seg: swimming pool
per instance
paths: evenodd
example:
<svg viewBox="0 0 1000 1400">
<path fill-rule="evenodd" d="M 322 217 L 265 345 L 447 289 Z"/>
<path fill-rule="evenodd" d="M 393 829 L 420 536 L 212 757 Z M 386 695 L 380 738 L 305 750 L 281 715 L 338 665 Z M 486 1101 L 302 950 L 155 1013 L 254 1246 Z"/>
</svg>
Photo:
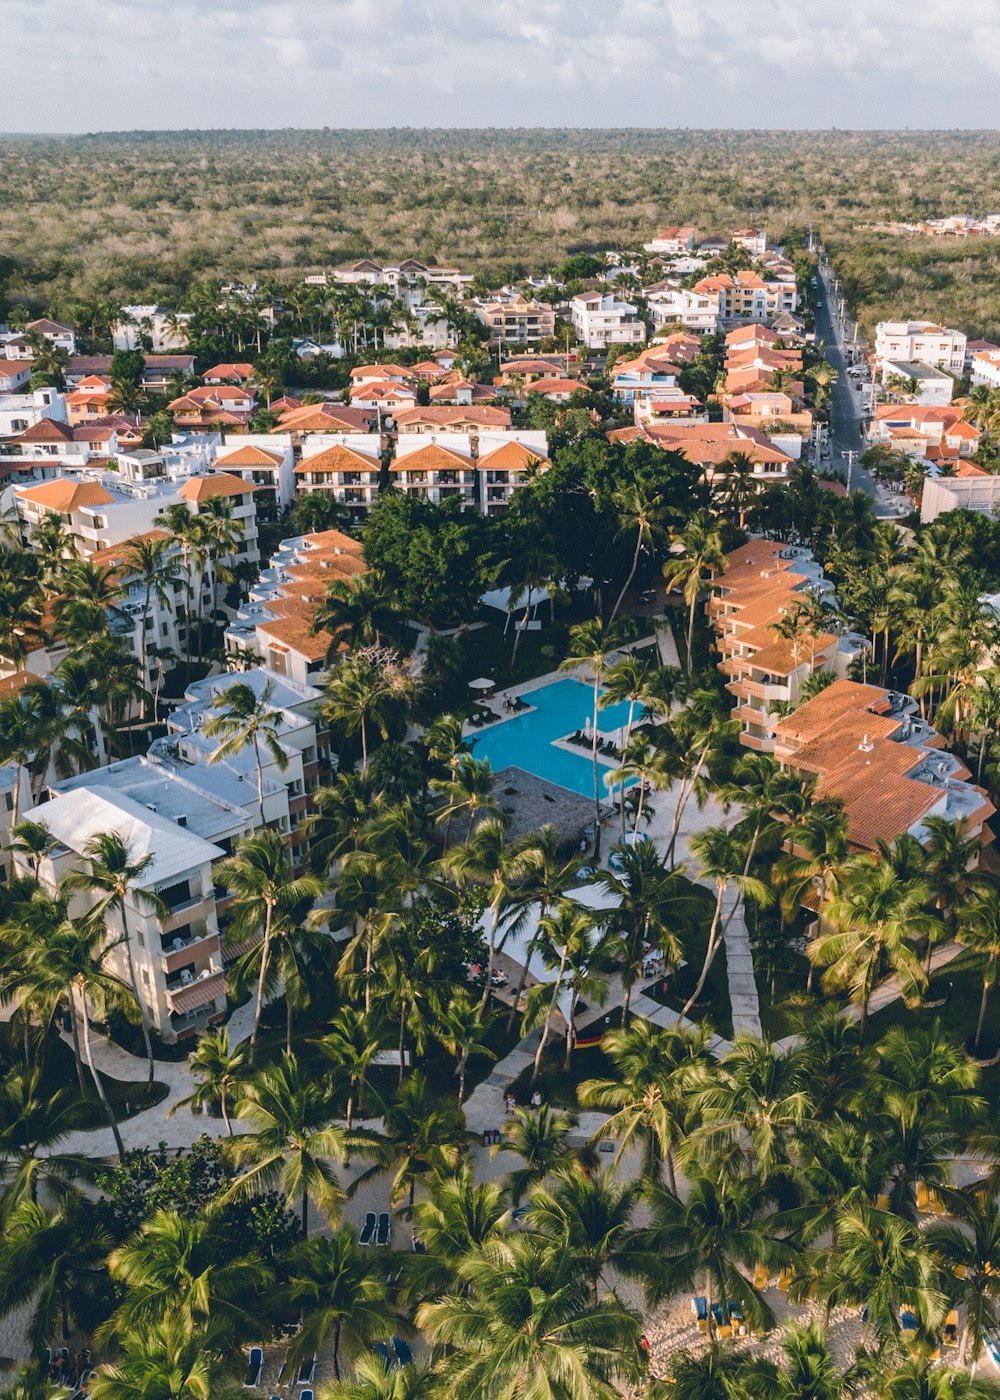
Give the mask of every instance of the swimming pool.
<svg viewBox="0 0 1000 1400">
<path fill-rule="evenodd" d="M 533 709 L 494 725 L 473 739 L 475 756 L 489 761 L 495 771 L 512 765 L 584 796 L 594 796 L 592 758 L 589 750 L 569 751 L 554 746 L 554 741 L 566 737 L 590 722 L 593 710 L 593 687 L 568 677 L 525 694 L 522 699 Z M 598 730 L 608 736 L 628 724 L 629 702 L 623 701 L 599 711 Z M 634 723 L 642 717 L 641 707 L 636 706 Z M 602 797 L 607 792 L 602 780 Z M 602 764 L 602 773 L 610 770 Z"/>
</svg>

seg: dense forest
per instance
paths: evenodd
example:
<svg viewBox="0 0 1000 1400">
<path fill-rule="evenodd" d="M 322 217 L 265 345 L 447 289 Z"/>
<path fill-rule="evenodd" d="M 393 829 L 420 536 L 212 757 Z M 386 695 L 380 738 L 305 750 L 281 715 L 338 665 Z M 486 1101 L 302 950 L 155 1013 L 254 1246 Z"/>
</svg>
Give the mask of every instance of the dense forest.
<svg viewBox="0 0 1000 1400">
<path fill-rule="evenodd" d="M 1000 210 L 1000 132 L 752 132 L 661 130 L 389 130 L 375 131 L 286 131 L 142 132 L 69 137 L 0 137 L 0 285 L 5 299 L 56 312 L 81 299 L 157 300 L 175 305 L 195 281 L 217 276 L 288 281 L 366 255 L 454 263 L 498 282 L 552 266 L 574 252 L 638 246 L 664 220 L 692 222 L 705 234 L 753 220 L 778 239 L 787 226 L 814 226 L 831 249 L 857 312 L 867 325 L 887 313 L 937 316 L 976 334 L 1000 334 L 1000 296 L 995 275 L 1000 239 L 953 242 L 873 232 L 873 224 L 959 212 Z"/>
</svg>

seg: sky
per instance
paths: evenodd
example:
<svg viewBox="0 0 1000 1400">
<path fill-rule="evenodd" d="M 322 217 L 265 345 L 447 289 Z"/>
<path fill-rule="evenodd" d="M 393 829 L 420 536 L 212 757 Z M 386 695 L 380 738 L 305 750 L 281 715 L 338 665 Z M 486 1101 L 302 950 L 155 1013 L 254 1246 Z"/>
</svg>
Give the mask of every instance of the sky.
<svg viewBox="0 0 1000 1400">
<path fill-rule="evenodd" d="M 85 0 L 0 0 L 0 50 L 3 54 L 4 95 L 0 131 L 66 132 L 179 128 L 563 126 L 955 128 L 1000 126 L 1000 0 L 238 0 Z"/>
</svg>

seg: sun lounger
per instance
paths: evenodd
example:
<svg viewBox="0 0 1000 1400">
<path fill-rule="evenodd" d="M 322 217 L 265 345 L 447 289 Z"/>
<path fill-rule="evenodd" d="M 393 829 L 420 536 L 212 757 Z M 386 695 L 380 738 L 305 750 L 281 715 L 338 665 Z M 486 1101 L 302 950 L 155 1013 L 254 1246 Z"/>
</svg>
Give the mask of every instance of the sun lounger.
<svg viewBox="0 0 1000 1400">
<path fill-rule="evenodd" d="M 411 1229 L 411 1248 L 414 1253 L 422 1254 L 426 1253 L 426 1243 L 418 1237 L 415 1231 Z"/>
<path fill-rule="evenodd" d="M 411 1349 L 406 1341 L 400 1337 L 394 1335 L 391 1340 L 392 1349 L 395 1354 L 400 1366 L 405 1366 L 413 1363 L 414 1357 Z"/>
<path fill-rule="evenodd" d="M 378 1215 L 377 1227 L 375 1240 L 376 1246 L 388 1246 L 391 1238 L 391 1226 L 390 1217 L 387 1212 L 383 1212 Z"/>
<path fill-rule="evenodd" d="M 917 1320 L 915 1314 L 908 1308 L 904 1307 L 901 1311 L 900 1316 L 900 1327 L 903 1338 L 908 1343 L 912 1341 L 916 1338 L 917 1328 Z"/>
<path fill-rule="evenodd" d="M 922 1182 L 918 1182 L 916 1188 L 916 1206 L 919 1213 L 929 1213 L 931 1208 L 930 1195 L 927 1185 Z"/>
<path fill-rule="evenodd" d="M 314 1392 L 311 1387 L 303 1389 L 300 1393 L 300 1400 L 314 1400 Z"/>
<path fill-rule="evenodd" d="M 382 1361 L 387 1373 L 393 1369 L 394 1362 L 387 1343 L 383 1342 L 379 1342 L 375 1348 L 376 1353 Z"/>
<path fill-rule="evenodd" d="M 315 1354 L 302 1362 L 299 1369 L 296 1382 L 297 1386 L 311 1386 L 315 1380 L 316 1360 Z"/>
<path fill-rule="evenodd" d="M 377 1217 L 375 1212 L 370 1211 L 366 1213 L 365 1222 L 359 1235 L 359 1244 L 363 1246 L 371 1245 L 376 1229 Z"/>
<path fill-rule="evenodd" d="M 877 1196 L 875 1204 L 876 1208 L 881 1211 L 885 1211 L 889 1210 L 889 1195 L 882 1193 Z"/>
<path fill-rule="evenodd" d="M 955 1347 L 958 1342 L 958 1311 L 953 1308 L 948 1314 L 945 1321 L 943 1333 L 943 1344 L 948 1347 Z"/>
<path fill-rule="evenodd" d="M 255 1346 L 250 1349 L 244 1383 L 244 1388 L 255 1388 L 259 1385 L 262 1378 L 264 1363 L 264 1355 L 262 1347 Z"/>
<path fill-rule="evenodd" d="M 753 1282 L 754 1288 L 759 1292 L 765 1289 L 768 1285 L 769 1277 L 767 1266 L 758 1263 L 755 1270 Z"/>
<path fill-rule="evenodd" d="M 778 1280 L 778 1288 L 783 1292 L 787 1293 L 791 1288 L 794 1277 L 794 1270 L 790 1267 L 786 1267 L 781 1270 Z"/>
<path fill-rule="evenodd" d="M 1000 1372 L 1000 1340 L 991 1333 L 984 1333 L 984 1339 L 986 1352 L 996 1369 Z"/>
<path fill-rule="evenodd" d="M 692 1311 L 698 1321 L 703 1321 L 707 1319 L 708 1311 L 706 1298 L 701 1296 L 691 1298 Z"/>
<path fill-rule="evenodd" d="M 931 1206 L 934 1215 L 938 1217 L 943 1217 L 947 1215 L 947 1209 L 944 1200 L 939 1191 L 933 1189 L 930 1194 Z"/>
</svg>

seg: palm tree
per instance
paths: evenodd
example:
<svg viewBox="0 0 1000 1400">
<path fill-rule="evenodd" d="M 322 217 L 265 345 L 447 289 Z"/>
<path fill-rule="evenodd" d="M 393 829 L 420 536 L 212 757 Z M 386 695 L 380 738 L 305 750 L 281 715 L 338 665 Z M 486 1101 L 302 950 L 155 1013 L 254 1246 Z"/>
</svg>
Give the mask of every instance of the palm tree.
<svg viewBox="0 0 1000 1400">
<path fill-rule="evenodd" d="M 765 1214 L 766 1194 L 755 1174 L 713 1171 L 704 1165 L 691 1164 L 689 1192 L 683 1199 L 659 1183 L 648 1187 L 650 1222 L 635 1245 L 636 1268 L 645 1273 L 647 1296 L 652 1306 L 679 1290 L 700 1286 L 707 1300 L 710 1338 L 714 1329 L 713 1303 L 720 1304 L 728 1321 L 728 1299 L 738 1300 L 753 1331 L 766 1331 L 774 1322 L 771 1306 L 749 1278 L 758 1264 L 788 1266 L 796 1261 L 796 1250 L 778 1239 Z"/>
<path fill-rule="evenodd" d="M 312 625 L 313 634 L 323 629 L 333 637 L 328 658 L 332 661 L 343 642 L 350 647 L 370 643 L 381 644 L 383 640 L 401 641 L 407 624 L 385 575 L 375 569 L 365 574 L 357 574 L 349 580 L 335 579 L 328 585 L 325 597 L 316 611 Z"/>
<path fill-rule="evenodd" d="M 847 988 L 855 1005 L 859 1006 L 862 1038 L 866 1029 L 870 999 L 877 985 L 890 972 L 900 976 L 907 987 L 922 987 L 925 975 L 912 940 L 933 933 L 935 920 L 923 911 L 930 892 L 924 880 L 901 877 L 888 862 L 864 856 L 855 858 L 845 869 L 838 894 L 830 908 L 832 930 L 817 935 L 808 946 L 809 959 L 825 967 L 823 986 L 830 990 Z"/>
<path fill-rule="evenodd" d="M 22 770 L 26 771 L 36 752 L 39 737 L 37 725 L 29 702 L 22 692 L 0 697 L 0 761 L 14 767 L 15 773 L 12 803 L 12 825 L 16 827 L 20 823 L 22 779 Z"/>
<path fill-rule="evenodd" d="M 582 1106 L 612 1111 L 606 1122 L 598 1129 L 594 1139 L 613 1138 L 620 1142 L 616 1161 L 637 1141 L 641 1146 L 644 1177 L 651 1182 L 659 1181 L 665 1161 L 672 1192 L 676 1190 L 674 1154 L 693 1124 L 694 1091 L 706 1083 L 706 1073 L 713 1060 L 707 1048 L 708 1027 L 692 1030 L 659 1028 L 644 1020 L 632 1023 L 628 1029 L 608 1032 L 602 1044 L 616 1071 L 614 1078 L 589 1080 L 580 1085 L 578 1095 Z"/>
<path fill-rule="evenodd" d="M 279 832 L 266 828 L 241 839 L 234 855 L 220 862 L 216 870 L 217 881 L 236 896 L 230 911 L 228 940 L 237 944 L 260 935 L 259 945 L 250 951 L 259 962 L 249 1057 L 252 1063 L 263 1007 L 265 988 L 271 968 L 272 940 L 277 928 L 307 900 L 317 898 L 322 892 L 322 882 L 308 874 L 293 879 L 287 848 Z"/>
<path fill-rule="evenodd" d="M 942 1320 L 944 1299 L 935 1286 L 935 1263 L 918 1229 L 898 1216 L 857 1202 L 843 1207 L 836 1226 L 837 1252 L 816 1281 L 816 1290 L 828 1309 L 845 1304 L 867 1309 L 862 1337 L 862 1347 L 873 1331 L 881 1347 L 899 1337 L 901 1305 L 907 1304 L 928 1330 Z"/>
<path fill-rule="evenodd" d="M 715 571 L 724 568 L 724 552 L 721 534 L 718 525 L 708 510 L 703 509 L 696 512 L 682 532 L 672 532 L 672 547 L 680 551 L 679 556 L 668 560 L 663 567 L 663 574 L 669 589 L 680 588 L 689 610 L 687 637 L 686 662 L 688 674 L 693 674 L 693 641 L 696 609 L 706 570 Z"/>
<path fill-rule="evenodd" d="M 594 882 L 616 902 L 604 916 L 605 927 L 618 939 L 622 981 L 625 992 L 623 1007 L 623 1025 L 628 1027 L 632 989 L 640 977 L 647 943 L 658 949 L 669 964 L 675 966 L 681 961 L 684 935 L 689 933 L 695 925 L 700 906 L 681 870 L 668 870 L 652 841 L 643 840 L 631 847 L 617 848 L 618 872 L 602 869 L 594 873 Z"/>
<path fill-rule="evenodd" d="M 194 571 L 192 567 L 197 531 L 197 516 L 190 511 L 186 502 L 176 502 L 165 507 L 161 514 L 163 526 L 179 544 L 181 552 L 181 575 L 184 582 L 185 644 L 185 655 L 188 676 L 190 672 L 192 648 L 192 582 Z"/>
<path fill-rule="evenodd" d="M 230 580 L 234 577 L 232 570 L 225 562 L 236 554 L 245 534 L 243 522 L 234 518 L 231 498 L 213 495 L 199 505 L 198 518 L 203 535 L 207 559 L 211 570 L 213 623 L 219 613 L 219 581 Z"/>
<path fill-rule="evenodd" d="M 311 1196 L 329 1222 L 339 1214 L 342 1193 L 328 1159 L 345 1159 L 347 1142 L 343 1130 L 333 1125 L 333 1106 L 326 1088 L 293 1056 L 284 1054 L 275 1064 L 255 1072 L 246 1082 L 237 1104 L 237 1115 L 247 1126 L 247 1134 L 233 1139 L 232 1150 L 235 1163 L 247 1166 L 223 1199 L 249 1198 L 275 1188 L 289 1204 L 301 1195 L 301 1223 L 304 1237 L 308 1234 L 308 1207 Z"/>
<path fill-rule="evenodd" d="M 551 984 L 541 983 L 532 990 L 524 1023 L 525 1032 L 535 1027 L 541 1017 L 542 1030 L 534 1058 L 530 1086 L 535 1085 L 550 1032 L 553 1016 L 556 1012 L 571 949 L 578 953 L 583 948 L 589 947 L 589 938 L 594 927 L 595 917 L 592 911 L 567 899 L 562 899 L 539 921 L 538 932 L 543 960 L 556 974 Z"/>
<path fill-rule="evenodd" d="M 791 1326 L 782 1338 L 781 1347 L 783 1359 L 779 1364 L 760 1358 L 748 1366 L 745 1379 L 749 1384 L 748 1393 L 761 1396 L 763 1400 L 838 1400 L 854 1391 L 853 1382 L 855 1368 L 850 1368 L 846 1375 L 839 1369 L 827 1345 L 825 1331 L 819 1318 L 811 1318 L 807 1322 Z"/>
<path fill-rule="evenodd" d="M 36 1364 L 29 1365 L 23 1364 L 13 1378 L 8 1378 L 0 1389 L 0 1400 L 70 1400 L 72 1392 L 71 1388 L 53 1383 L 44 1368 Z"/>
<path fill-rule="evenodd" d="M 56 1333 L 57 1319 L 64 1342 L 70 1339 L 70 1320 L 78 1302 L 85 1303 L 86 1289 L 102 1276 L 111 1241 L 91 1206 L 75 1194 L 65 1195 L 53 1211 L 30 1199 L 22 1200 L 7 1216 L 0 1237 L 0 1317 L 6 1317 L 30 1300 L 31 1310 L 25 1331 L 33 1350 L 39 1354 Z"/>
<path fill-rule="evenodd" d="M 326 684 L 325 714 L 330 722 L 340 727 L 346 735 L 360 734 L 362 750 L 362 773 L 368 769 L 368 726 L 373 724 L 383 739 L 388 739 L 390 719 L 414 692 L 412 680 L 397 662 L 387 663 L 361 650 L 348 655 L 331 671 Z"/>
<path fill-rule="evenodd" d="M 367 1354 L 357 1358 L 352 1379 L 332 1382 L 324 1387 L 324 1400 L 426 1400 L 432 1392 L 432 1380 L 430 1372 L 424 1367 L 415 1363 L 387 1370 L 381 1356 Z"/>
<path fill-rule="evenodd" d="M 25 819 L 16 823 L 11 830 L 11 839 L 8 847 L 11 852 L 23 856 L 29 861 L 33 878 L 38 881 L 41 862 L 53 849 L 57 844 L 45 822 Z"/>
<path fill-rule="evenodd" d="M 488 1029 L 488 1021 L 484 1022 L 480 1006 L 470 998 L 465 991 L 456 991 L 441 1008 L 432 1029 L 433 1035 L 457 1061 L 455 1072 L 458 1079 L 458 1102 L 460 1106 L 464 1100 L 466 1072 L 470 1055 L 475 1054 L 495 1059 L 494 1053 L 483 1041 L 484 1032 Z"/>
<path fill-rule="evenodd" d="M 707 941 L 705 958 L 697 983 L 681 1012 L 682 1017 L 687 1015 L 701 994 L 732 914 L 724 922 L 722 916 L 724 901 L 731 883 L 736 887 L 738 899 L 750 896 L 760 907 L 765 907 L 773 900 L 769 887 L 760 880 L 746 873 L 748 863 L 747 846 L 731 831 L 721 825 L 707 828 L 693 835 L 690 842 L 692 853 L 698 861 L 700 873 L 704 879 L 712 880 L 716 888 L 716 899 Z"/>
<path fill-rule="evenodd" d="M 505 1121 L 500 1146 L 501 1151 L 514 1153 L 522 1158 L 526 1166 L 508 1172 L 506 1178 L 514 1205 L 518 1205 L 527 1191 L 533 1186 L 541 1183 L 554 1171 L 579 1159 L 569 1140 L 576 1120 L 567 1113 L 544 1104 L 536 1110 L 515 1109 L 512 1117 Z"/>
<path fill-rule="evenodd" d="M 647 1370 L 640 1344 L 638 1315 L 625 1309 L 614 1296 L 593 1305 L 586 1281 L 574 1270 L 569 1252 L 522 1235 L 488 1244 L 481 1252 L 458 1264 L 455 1291 L 417 1308 L 416 1325 L 435 1347 L 447 1348 L 436 1368 L 442 1384 L 456 1400 L 475 1400 L 487 1393 L 496 1400 L 514 1400 L 514 1396 L 559 1395 L 564 1400 L 614 1400 L 620 1383 L 638 1383 Z"/>
<path fill-rule="evenodd" d="M 812 1112 L 805 1061 L 795 1049 L 781 1051 L 753 1035 L 738 1034 L 729 1053 L 716 1065 L 709 1083 L 698 1093 L 698 1104 L 704 1123 L 697 1142 L 745 1146 L 762 1181 L 787 1162 L 787 1150 L 799 1127 Z M 692 1142 L 692 1151 L 699 1150 Z"/>
<path fill-rule="evenodd" d="M 225 1395 L 229 1373 L 224 1357 L 226 1337 L 219 1329 L 195 1327 L 180 1314 L 168 1316 L 127 1336 L 122 1353 L 116 1361 L 103 1363 L 94 1371 L 88 1392 L 96 1400 L 212 1400 Z"/>
<path fill-rule="evenodd" d="M 717 479 L 713 474 L 713 491 L 724 508 L 736 514 L 740 531 L 745 527 L 746 512 L 757 497 L 757 479 L 752 458 L 745 452 L 735 450 L 728 453 L 719 466 Z"/>
<path fill-rule="evenodd" d="M 990 993 L 996 984 L 998 968 L 1000 964 L 1000 878 L 982 873 L 958 908 L 958 938 L 979 960 L 982 970 L 982 993 L 974 1040 L 974 1051 L 979 1052 Z"/>
<path fill-rule="evenodd" d="M 74 1189 L 74 1182 L 89 1179 L 93 1174 L 93 1164 L 88 1157 L 60 1151 L 59 1145 L 69 1134 L 82 1127 L 84 1116 L 83 1104 L 66 1087 L 47 1094 L 43 1092 L 41 1067 L 36 1065 L 19 1071 L 10 1071 L 0 1083 L 0 1178 L 3 1182 L 2 1214 L 6 1215 L 24 1199 L 37 1200 L 39 1182 L 43 1183 L 48 1198 L 57 1200 Z"/>
<path fill-rule="evenodd" d="M 593 1304 L 598 1303 L 600 1284 L 607 1284 L 607 1270 L 629 1273 L 635 1232 L 634 1217 L 642 1189 L 641 1181 L 618 1182 L 607 1169 L 584 1174 L 573 1168 L 563 1168 L 556 1172 L 548 1185 L 536 1188 L 531 1195 L 529 1217 L 533 1229 L 556 1244 L 568 1248 L 576 1265 L 589 1279 Z"/>
<path fill-rule="evenodd" d="M 173 552 L 173 539 L 161 534 L 150 532 L 127 540 L 121 554 L 121 565 L 124 575 L 134 577 L 144 592 L 143 624 L 140 630 L 140 680 L 143 688 L 142 717 L 146 716 L 147 638 L 147 620 L 150 616 L 151 603 L 154 597 L 162 608 L 172 609 L 175 587 L 181 583 L 181 575 L 176 557 Z"/>
<path fill-rule="evenodd" d="M 475 1166 L 468 1157 L 452 1173 L 428 1180 L 429 1196 L 415 1203 L 412 1211 L 414 1239 L 424 1248 L 415 1251 L 406 1271 L 406 1291 L 408 1298 L 422 1300 L 440 1296 L 453 1286 L 455 1268 L 460 1261 L 476 1253 L 492 1241 L 503 1237 L 510 1224 L 506 1186 L 499 1181 L 475 1182 Z"/>
<path fill-rule="evenodd" d="M 342 1345 L 351 1353 L 358 1352 L 403 1323 L 391 1304 L 384 1266 L 374 1252 L 359 1246 L 354 1228 L 344 1226 L 327 1236 L 301 1241 L 290 1254 L 287 1296 L 302 1316 L 302 1323 L 288 1354 L 292 1364 L 318 1352 L 331 1334 L 334 1379 L 341 1380 L 340 1362 Z"/>
<path fill-rule="evenodd" d="M 416 1182 L 432 1173 L 442 1174 L 455 1168 L 461 1149 L 470 1139 L 461 1109 L 443 1105 L 431 1095 L 427 1081 L 418 1071 L 404 1081 L 383 1115 L 383 1137 L 370 1145 L 376 1163 L 353 1184 L 352 1193 L 365 1181 L 391 1167 L 393 1171 L 391 1198 L 396 1203 L 406 1194 L 410 1208 L 414 1203 Z"/>
<path fill-rule="evenodd" d="M 83 919 L 70 919 L 64 895 L 51 899 L 40 892 L 19 908 L 20 984 L 24 992 L 51 1011 L 64 996 L 68 998 L 75 1046 L 82 1041 L 82 1052 L 116 1144 L 120 1158 L 124 1159 L 124 1148 L 117 1121 L 93 1059 L 90 1032 L 90 1004 L 115 1006 L 138 1013 L 131 988 L 107 968 L 107 957 L 122 939 L 108 939 L 106 927 L 93 914 Z"/>
<path fill-rule="evenodd" d="M 341 1008 L 331 1021 L 329 1030 L 318 1042 L 325 1056 L 331 1060 L 335 1069 L 347 1075 L 349 1089 L 346 1107 L 346 1127 L 349 1135 L 352 1127 L 355 1106 L 362 1113 L 366 1075 L 382 1050 L 382 1038 L 371 1015 L 357 1008 L 346 1006 Z"/>
<path fill-rule="evenodd" d="M 138 882 L 149 871 L 154 859 L 151 853 L 136 857 L 118 832 L 99 832 L 88 838 L 82 854 L 90 864 L 90 871 L 73 871 L 64 878 L 63 885 L 69 891 L 79 891 L 98 896 L 93 908 L 94 917 L 107 921 L 110 913 L 120 917 L 122 931 L 121 944 L 125 952 L 130 985 L 139 1015 L 148 1067 L 147 1093 L 152 1094 L 155 1066 L 145 1006 L 141 998 L 132 952 L 127 913 L 128 902 L 142 912 L 152 913 L 162 920 L 170 914 L 167 905 L 156 893 L 140 887 Z"/>
<path fill-rule="evenodd" d="M 494 773 L 488 760 L 479 760 L 469 754 L 462 754 L 446 779 L 431 779 L 429 785 L 432 791 L 439 792 L 445 800 L 434 813 L 435 822 L 446 822 L 444 843 L 447 848 L 451 821 L 457 815 L 466 812 L 468 816 L 466 839 L 470 839 L 476 822 L 480 815 L 496 816 L 499 812 L 499 804 L 493 793 Z"/>
<path fill-rule="evenodd" d="M 612 493 L 612 500 L 618 514 L 620 524 L 619 533 L 623 535 L 635 529 L 635 542 L 630 567 L 608 622 L 608 627 L 612 627 L 637 571 L 640 555 L 644 545 L 650 545 L 661 526 L 665 506 L 662 496 L 638 480 L 634 480 Z"/>
<path fill-rule="evenodd" d="M 1000 1385 L 990 1377 L 970 1375 L 959 1367 L 939 1366 L 928 1356 L 906 1358 L 899 1367 L 885 1378 L 879 1391 L 879 1400 L 1000 1400 Z"/>
<path fill-rule="evenodd" d="M 774 1379 L 773 1364 L 749 1354 L 733 1352 L 713 1341 L 708 1348 L 697 1353 L 685 1348 L 671 1354 L 669 1362 L 670 1377 L 663 1387 L 651 1387 L 649 1393 L 670 1400 L 743 1400 L 752 1396 L 757 1400 L 769 1400 Z"/>
<path fill-rule="evenodd" d="M 262 746 L 266 750 L 271 760 L 282 773 L 287 770 L 289 759 L 281 743 L 281 728 L 283 721 L 281 711 L 273 708 L 274 682 L 268 677 L 259 696 L 251 683 L 237 680 L 215 695 L 212 707 L 219 712 L 206 718 L 203 727 L 206 737 L 222 736 L 222 741 L 209 757 L 210 765 L 240 754 L 248 747 L 252 748 L 256 767 L 259 816 L 261 826 L 265 825 Z"/>
<path fill-rule="evenodd" d="M 106 1337 L 124 1338 L 170 1317 L 182 1316 L 191 1326 L 205 1326 L 211 1321 L 223 1322 L 235 1341 L 254 1338 L 260 1325 L 256 1303 L 262 1291 L 272 1282 L 272 1272 L 256 1254 L 234 1254 L 227 1245 L 225 1229 L 217 1212 L 189 1215 L 163 1208 L 145 1220 L 136 1232 L 108 1256 L 108 1267 L 111 1277 L 124 1291 L 113 1317 L 103 1330 Z"/>
<path fill-rule="evenodd" d="M 228 1134 L 233 1136 L 233 1129 L 228 1110 L 250 1070 L 251 1063 L 248 1050 L 245 1045 L 230 1046 L 228 1027 L 221 1026 L 208 1029 L 199 1039 L 197 1046 L 188 1058 L 189 1072 L 200 1081 L 192 1092 L 172 1105 L 166 1114 L 171 1117 L 179 1108 L 187 1106 L 199 1111 L 219 1106 Z"/>
<path fill-rule="evenodd" d="M 959 1224 L 934 1221 L 926 1230 L 927 1246 L 957 1282 L 949 1281 L 949 1291 L 964 1308 L 964 1322 L 958 1357 L 959 1365 L 964 1366 L 971 1350 L 971 1361 L 977 1364 L 982 1354 L 988 1333 L 992 1335 L 1000 1323 L 1000 1209 L 994 1197 L 978 1191 L 966 1192 L 947 1191 L 949 1211 L 958 1218 Z"/>
<path fill-rule="evenodd" d="M 601 842 L 601 789 L 597 753 L 599 704 L 602 678 L 608 663 L 608 655 L 622 640 L 622 633 L 605 626 L 598 618 L 572 626 L 570 630 L 567 656 L 560 664 L 561 670 L 578 670 L 583 666 L 589 667 L 593 688 L 592 729 L 592 756 L 595 821 L 595 860 L 599 859 Z"/>
<path fill-rule="evenodd" d="M 786 919 L 794 919 L 799 908 L 815 890 L 817 898 L 817 936 L 822 936 L 827 909 L 837 880 L 848 861 L 849 851 L 847 821 L 842 811 L 814 806 L 796 818 L 788 827 L 787 840 L 788 851 L 779 858 L 774 867 L 774 882 L 782 892 L 782 911 Z M 807 990 L 811 991 L 814 965 L 810 960 Z"/>
<path fill-rule="evenodd" d="M 489 912 L 488 939 L 488 961 L 480 1008 L 481 1012 L 485 1010 L 491 992 L 501 917 L 510 904 L 514 885 L 524 872 L 526 862 L 522 849 L 507 840 L 507 817 L 491 817 L 481 822 L 465 843 L 448 851 L 442 859 L 442 866 L 459 887 L 472 885 L 484 891 Z"/>
</svg>

